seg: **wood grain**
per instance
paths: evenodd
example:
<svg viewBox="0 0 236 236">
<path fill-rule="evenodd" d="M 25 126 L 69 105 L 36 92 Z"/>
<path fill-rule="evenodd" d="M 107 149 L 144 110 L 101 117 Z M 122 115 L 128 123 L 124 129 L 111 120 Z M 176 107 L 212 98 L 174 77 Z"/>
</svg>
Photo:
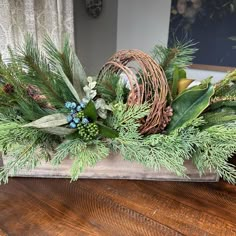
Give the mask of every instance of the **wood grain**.
<svg viewBox="0 0 236 236">
<path fill-rule="evenodd" d="M 0 229 L 7 235 L 26 236 L 37 235 L 41 236 L 62 235 L 99 235 L 104 236 L 109 235 L 113 236 L 134 235 L 191 235 L 202 236 L 213 235 L 232 236 L 236 235 L 236 187 L 223 182 L 215 183 L 158 182 L 152 181 L 108 180 L 81 180 L 71 183 L 66 179 L 11 178 L 9 185 L 0 186 Z"/>
<path fill-rule="evenodd" d="M 201 181 L 214 182 L 219 180 L 218 175 L 214 172 L 206 171 L 204 175 L 200 176 L 197 168 L 193 165 L 191 159 L 185 162 L 186 171 L 185 174 L 189 177 L 176 176 L 176 174 L 171 172 L 164 168 L 157 171 L 150 168 L 147 168 L 137 162 L 133 162 L 125 160 L 120 156 L 122 155 L 112 153 L 106 158 L 97 163 L 94 167 L 87 168 L 80 174 L 80 178 L 103 179 L 128 179 L 151 180 L 156 180 L 161 181 L 165 180 L 180 181 Z M 56 168 L 48 163 L 43 163 L 35 169 L 30 171 L 28 170 L 22 170 L 13 176 L 28 177 L 37 177 L 70 178 L 70 169 L 74 161 L 68 158 L 63 161 L 61 165 Z M 11 157 L 3 156 L 4 164 Z"/>
</svg>

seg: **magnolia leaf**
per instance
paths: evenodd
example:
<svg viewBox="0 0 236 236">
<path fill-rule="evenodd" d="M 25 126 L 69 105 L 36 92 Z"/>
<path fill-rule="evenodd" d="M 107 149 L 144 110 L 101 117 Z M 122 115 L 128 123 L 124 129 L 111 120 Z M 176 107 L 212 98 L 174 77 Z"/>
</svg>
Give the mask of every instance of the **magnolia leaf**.
<svg viewBox="0 0 236 236">
<path fill-rule="evenodd" d="M 172 86 L 171 90 L 172 98 L 175 99 L 177 95 L 178 84 L 179 78 L 180 80 L 179 75 L 179 69 L 177 68 L 175 68 L 173 74 L 173 79 Z"/>
<path fill-rule="evenodd" d="M 48 133 L 60 136 L 66 136 L 71 134 L 75 132 L 76 131 L 78 130 L 74 129 L 71 129 L 63 127 L 51 127 L 53 128 L 49 127 L 51 128 L 43 128 L 42 130 Z"/>
<path fill-rule="evenodd" d="M 174 115 L 172 116 L 171 121 L 168 126 L 167 128 L 167 132 L 170 132 L 182 126 L 186 123 L 190 122 L 196 118 L 207 108 L 210 103 L 210 99 L 214 93 L 214 87 L 210 83 L 206 84 L 207 83 L 203 84 L 199 85 L 201 86 L 196 86 L 191 89 L 187 90 L 181 94 L 173 101 L 172 106 Z"/>
<path fill-rule="evenodd" d="M 96 122 L 98 126 L 99 130 L 99 134 L 103 137 L 108 138 L 115 138 L 119 136 L 119 133 L 116 131 L 98 122 Z"/>
<path fill-rule="evenodd" d="M 22 127 L 27 127 L 42 128 L 46 128 L 55 127 L 67 124 L 68 123 L 66 117 L 66 115 L 62 113 L 56 113 L 58 114 L 54 114 L 46 116 L 45 116 L 39 119 L 25 125 Z"/>
<path fill-rule="evenodd" d="M 77 101 L 80 103 L 81 100 L 77 92 L 74 87 L 71 83 L 69 79 L 68 78 L 59 64 L 58 63 L 57 68 L 62 78 L 69 89 Z"/>
<path fill-rule="evenodd" d="M 179 79 L 187 78 L 187 75 L 185 70 L 184 69 L 180 69 L 179 72 Z"/>
<path fill-rule="evenodd" d="M 182 69 L 176 68 L 175 67 L 173 74 L 173 80 L 171 92 L 172 94 L 172 98 L 175 99 L 177 95 L 178 88 L 178 84 L 181 78 L 182 79 L 186 78 L 186 71 Z"/>
<path fill-rule="evenodd" d="M 90 100 L 89 102 L 84 109 L 84 115 L 89 118 L 93 120 L 94 121 L 98 120 L 97 119 L 97 112 L 94 104 L 93 101 Z"/>
</svg>

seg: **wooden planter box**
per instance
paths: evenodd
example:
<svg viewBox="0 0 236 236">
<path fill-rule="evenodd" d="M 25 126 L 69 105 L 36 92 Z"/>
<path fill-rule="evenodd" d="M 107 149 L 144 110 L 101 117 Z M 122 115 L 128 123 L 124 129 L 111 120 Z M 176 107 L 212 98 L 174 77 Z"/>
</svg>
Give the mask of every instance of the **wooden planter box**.
<svg viewBox="0 0 236 236">
<path fill-rule="evenodd" d="M 219 180 L 219 176 L 213 172 L 207 172 L 202 176 L 200 178 L 198 171 L 191 161 L 185 161 L 186 173 L 189 178 L 185 178 L 177 176 L 164 168 L 159 171 L 154 171 L 153 169 L 147 168 L 140 164 L 135 162 L 131 162 L 123 159 L 120 155 L 116 154 L 110 154 L 107 158 L 102 160 L 94 167 L 86 168 L 84 172 L 81 173 L 80 178 L 97 179 L 122 179 L 145 180 L 168 181 L 182 181 L 211 182 L 215 182 Z M 22 170 L 17 174 L 13 176 L 17 177 L 30 177 L 53 178 L 70 178 L 69 172 L 72 162 L 73 161 L 69 159 L 65 159 L 61 165 L 55 168 L 48 163 L 44 163 L 35 169 L 30 171 L 28 170 Z M 3 164 L 8 160 L 4 155 L 2 158 Z"/>
</svg>

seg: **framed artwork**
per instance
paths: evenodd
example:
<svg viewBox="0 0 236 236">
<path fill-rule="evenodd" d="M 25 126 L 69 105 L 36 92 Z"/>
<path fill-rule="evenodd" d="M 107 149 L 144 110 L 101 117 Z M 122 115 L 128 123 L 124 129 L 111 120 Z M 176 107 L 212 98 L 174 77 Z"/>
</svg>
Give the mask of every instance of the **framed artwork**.
<svg viewBox="0 0 236 236">
<path fill-rule="evenodd" d="M 221 71 L 226 71 L 230 70 L 236 66 L 236 0 L 172 0 L 171 8 L 170 21 L 168 46 L 172 46 L 176 39 L 180 41 L 192 40 L 197 44 L 196 46 L 199 50 L 197 51 L 195 59 L 194 59 L 192 68 L 201 69 Z"/>
</svg>

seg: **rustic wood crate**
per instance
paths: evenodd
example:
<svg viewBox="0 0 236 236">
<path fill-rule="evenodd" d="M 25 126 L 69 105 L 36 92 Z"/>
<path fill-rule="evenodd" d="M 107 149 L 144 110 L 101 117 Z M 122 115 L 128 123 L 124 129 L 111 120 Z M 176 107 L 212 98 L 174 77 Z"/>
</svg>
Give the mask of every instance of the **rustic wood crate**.
<svg viewBox="0 0 236 236">
<path fill-rule="evenodd" d="M 81 173 L 80 178 L 97 179 L 125 179 L 146 180 L 169 181 L 185 181 L 208 182 L 215 182 L 219 180 L 219 176 L 213 172 L 206 171 L 205 175 L 199 176 L 198 170 L 195 167 L 190 160 L 185 162 L 186 169 L 186 173 L 189 178 L 185 178 L 177 176 L 164 168 L 159 171 L 144 167 L 144 166 L 138 163 L 125 160 L 118 154 L 110 154 L 107 158 L 100 161 L 96 166 L 87 168 Z M 48 163 L 44 163 L 35 169 L 30 171 L 28 170 L 22 170 L 14 177 L 31 177 L 54 178 L 70 178 L 69 172 L 72 162 L 73 161 L 69 159 L 65 159 L 61 165 L 57 167 L 53 167 Z M 3 164 L 7 161 L 7 157 L 3 156 Z"/>
</svg>

